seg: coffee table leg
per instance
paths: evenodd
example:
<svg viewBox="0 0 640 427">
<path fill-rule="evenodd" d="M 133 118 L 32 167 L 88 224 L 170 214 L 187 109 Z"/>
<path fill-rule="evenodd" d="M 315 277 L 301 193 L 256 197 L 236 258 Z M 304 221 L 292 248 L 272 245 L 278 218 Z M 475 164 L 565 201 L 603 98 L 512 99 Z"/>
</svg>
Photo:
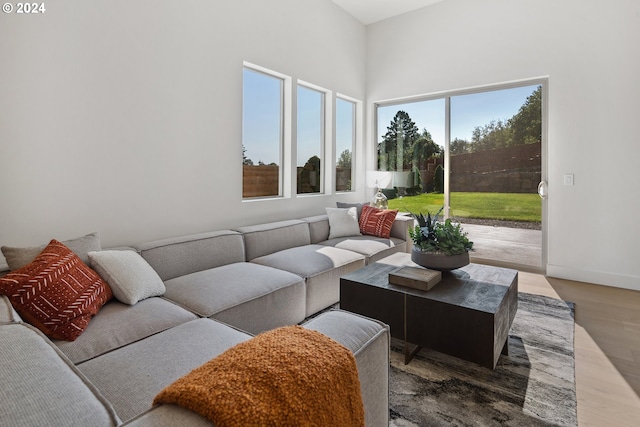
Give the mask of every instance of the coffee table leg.
<svg viewBox="0 0 640 427">
<path fill-rule="evenodd" d="M 501 354 L 509 356 L 508 340 L 509 339 L 507 335 L 507 338 L 504 344 Z"/>
<path fill-rule="evenodd" d="M 404 339 L 404 343 L 405 365 L 409 363 L 413 358 L 423 347 L 417 344 L 414 349 L 410 351 L 410 345 L 407 340 L 407 296 L 405 293 L 404 298 Z"/>
<path fill-rule="evenodd" d="M 410 345 L 409 343 L 405 341 L 404 343 L 405 353 L 405 365 L 407 365 L 413 358 L 422 348 L 422 346 L 418 345 L 415 346 L 413 350 L 409 351 Z"/>
</svg>

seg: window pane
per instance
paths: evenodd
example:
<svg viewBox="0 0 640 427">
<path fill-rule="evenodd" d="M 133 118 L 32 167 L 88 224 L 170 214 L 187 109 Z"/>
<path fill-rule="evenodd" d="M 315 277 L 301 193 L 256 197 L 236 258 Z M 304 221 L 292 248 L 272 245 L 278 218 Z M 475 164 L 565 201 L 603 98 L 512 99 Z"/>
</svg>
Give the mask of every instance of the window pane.
<svg viewBox="0 0 640 427">
<path fill-rule="evenodd" d="M 451 134 L 449 170 L 450 216 L 462 223 L 474 245 L 474 258 L 543 269 L 542 252 L 542 201 L 537 193 L 538 184 L 542 179 L 542 86 L 530 85 L 521 87 L 494 90 L 451 97 Z M 493 226 L 489 234 L 486 226 Z"/>
<path fill-rule="evenodd" d="M 394 188 L 390 193 L 391 197 L 417 194 L 423 192 L 432 192 L 439 182 L 434 182 L 437 166 L 442 163 L 441 151 L 444 145 L 445 131 L 444 123 L 445 111 L 444 99 L 433 100 L 378 107 L 378 171 L 390 171 L 390 176 L 380 185 Z"/>
<path fill-rule="evenodd" d="M 539 84 L 456 96 L 451 97 L 450 191 L 458 194 L 467 193 L 486 193 L 509 194 L 517 193 L 528 196 L 532 204 L 536 205 L 534 217 L 539 221 L 541 204 L 537 194 L 537 187 L 541 179 L 542 88 Z M 521 202 L 515 203 L 511 196 L 499 201 L 493 201 L 491 207 L 500 216 L 531 221 L 529 214 L 521 211 L 528 211 Z M 451 207 L 454 216 L 478 218 L 482 216 L 478 212 L 470 211 L 461 203 L 452 198 Z"/>
<path fill-rule="evenodd" d="M 298 85 L 297 146 L 297 194 L 322 193 L 322 183 L 321 162 L 323 149 L 324 131 L 324 93 Z"/>
<path fill-rule="evenodd" d="M 283 80 L 244 67 L 243 82 L 243 198 L 275 196 L 281 195 L 281 170 L 279 166 L 281 162 L 283 139 L 282 125 L 283 121 Z"/>
<path fill-rule="evenodd" d="M 338 98 L 336 99 L 336 191 L 353 191 L 352 185 L 353 177 L 352 160 L 355 141 L 355 116 L 356 108 L 355 103 Z"/>
</svg>

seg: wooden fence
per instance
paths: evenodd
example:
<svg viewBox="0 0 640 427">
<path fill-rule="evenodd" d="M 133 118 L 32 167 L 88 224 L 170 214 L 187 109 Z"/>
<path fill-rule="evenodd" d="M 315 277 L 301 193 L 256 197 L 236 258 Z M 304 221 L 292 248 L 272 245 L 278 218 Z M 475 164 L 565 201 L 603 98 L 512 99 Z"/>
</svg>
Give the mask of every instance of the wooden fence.
<svg viewBox="0 0 640 427">
<path fill-rule="evenodd" d="M 535 143 L 451 156 L 450 165 L 450 179 L 451 191 L 464 192 L 491 192 L 514 193 L 536 193 L 538 184 L 541 179 L 541 143 Z M 432 191 L 434 174 L 437 165 L 443 163 L 443 159 L 439 158 L 429 162 L 421 172 L 423 191 Z"/>
<path fill-rule="evenodd" d="M 243 165 L 243 198 L 277 196 L 279 192 L 279 166 L 268 165 Z M 336 191 L 347 191 L 351 190 L 351 168 L 344 168 L 336 167 Z M 312 192 L 317 190 L 317 183 L 319 177 L 315 175 L 315 180 L 312 180 L 310 174 L 308 173 L 301 176 L 304 172 L 303 168 L 298 168 L 298 181 L 303 184 L 298 190 L 300 192 Z M 309 187 L 307 181 L 314 181 L 316 187 Z M 310 171 L 310 173 L 317 173 L 317 171 Z"/>
</svg>

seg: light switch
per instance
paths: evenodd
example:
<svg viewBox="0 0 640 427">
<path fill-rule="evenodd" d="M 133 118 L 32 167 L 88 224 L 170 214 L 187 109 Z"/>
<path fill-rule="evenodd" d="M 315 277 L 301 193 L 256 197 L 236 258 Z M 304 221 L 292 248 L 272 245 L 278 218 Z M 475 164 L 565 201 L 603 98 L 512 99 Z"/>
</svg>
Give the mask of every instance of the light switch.
<svg viewBox="0 0 640 427">
<path fill-rule="evenodd" d="M 569 186 L 573 186 L 574 184 L 574 175 L 572 174 L 565 174 L 564 177 L 564 185 Z"/>
</svg>

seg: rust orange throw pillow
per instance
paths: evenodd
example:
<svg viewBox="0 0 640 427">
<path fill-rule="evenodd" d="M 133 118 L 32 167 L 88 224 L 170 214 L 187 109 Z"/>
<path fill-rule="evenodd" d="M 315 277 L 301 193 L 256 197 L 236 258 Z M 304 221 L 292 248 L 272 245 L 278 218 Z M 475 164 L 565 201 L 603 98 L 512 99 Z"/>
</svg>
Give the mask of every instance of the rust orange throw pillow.
<svg viewBox="0 0 640 427">
<path fill-rule="evenodd" d="M 63 244 L 53 239 L 47 246 L 31 263 L 0 278 L 0 294 L 6 294 L 23 319 L 36 327 L 51 338 L 73 341 L 85 330 L 91 318 L 112 296 L 111 290 L 98 274 L 81 261 L 79 257 Z"/>
<path fill-rule="evenodd" d="M 385 210 L 365 205 L 363 207 L 359 222 L 360 230 L 362 234 L 385 238 L 389 238 L 392 226 L 398 211 L 399 210 Z"/>
</svg>

